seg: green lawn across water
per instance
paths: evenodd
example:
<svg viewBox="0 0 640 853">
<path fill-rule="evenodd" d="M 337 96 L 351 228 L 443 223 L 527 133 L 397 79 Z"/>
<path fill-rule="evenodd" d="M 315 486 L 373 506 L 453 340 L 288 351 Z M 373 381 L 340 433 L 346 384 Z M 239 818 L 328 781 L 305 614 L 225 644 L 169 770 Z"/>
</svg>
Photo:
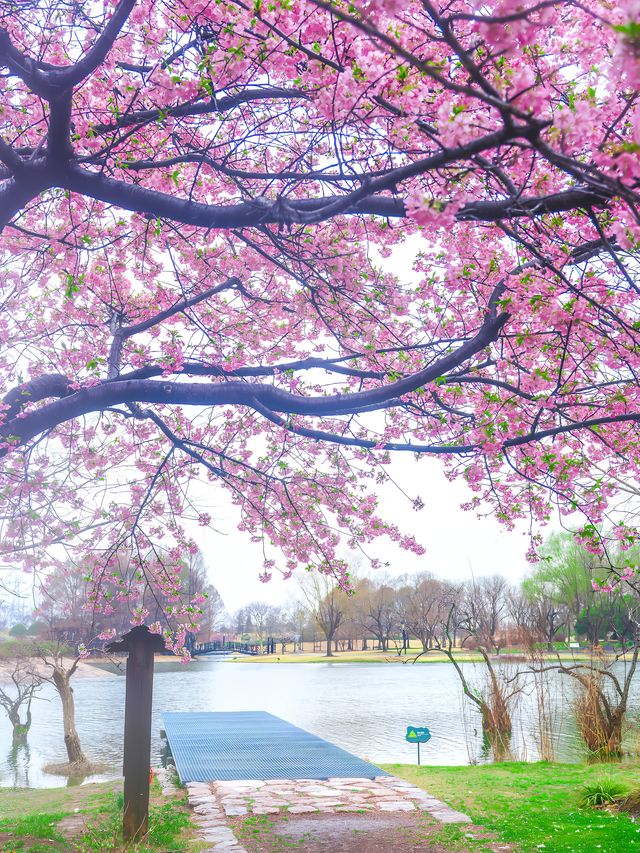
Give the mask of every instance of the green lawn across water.
<svg viewBox="0 0 640 853">
<path fill-rule="evenodd" d="M 578 764 L 520 763 L 516 762 L 467 767 L 438 767 L 402 765 L 382 765 L 384 769 L 421 787 L 450 805 L 467 813 L 475 823 L 495 832 L 499 839 L 512 845 L 513 849 L 525 853 L 536 851 L 547 853 L 623 853 L 640 849 L 640 819 L 636 824 L 629 815 L 612 813 L 598 809 L 582 809 L 577 805 L 583 785 L 603 779 L 612 779 L 621 782 L 630 789 L 640 789 L 640 763 L 604 764 Z M 456 850 L 455 839 L 470 849 L 487 850 L 486 843 L 469 841 L 462 827 L 447 829 L 452 850 Z"/>
</svg>

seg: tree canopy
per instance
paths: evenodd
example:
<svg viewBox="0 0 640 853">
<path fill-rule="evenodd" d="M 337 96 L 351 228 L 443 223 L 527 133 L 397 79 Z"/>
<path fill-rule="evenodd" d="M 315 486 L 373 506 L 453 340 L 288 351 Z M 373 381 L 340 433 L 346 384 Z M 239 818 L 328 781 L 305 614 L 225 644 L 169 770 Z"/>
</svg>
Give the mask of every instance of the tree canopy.
<svg viewBox="0 0 640 853">
<path fill-rule="evenodd" d="M 114 554 L 132 547 L 138 580 L 170 598 L 180 592 L 173 566 L 191 545 L 182 520 L 211 521 L 194 499 L 193 481 L 203 477 L 221 484 L 241 513 L 240 527 L 265 545 L 264 579 L 278 566 L 288 575 L 300 564 L 342 574 L 335 552 L 341 536 L 362 547 L 384 533 L 417 552 L 422 545 L 378 517 L 370 482 L 385 479 L 390 451 L 440 455 L 450 477 L 462 476 L 474 492 L 469 508 L 488 501 L 507 526 L 524 517 L 543 523 L 554 509 L 585 514 L 582 539 L 599 548 L 597 531 L 620 482 L 638 476 L 640 318 L 638 310 L 640 14 L 636 0 L 383 0 L 234 0 L 75 2 L 68 0 L 7 0 L 0 11 L 0 82 L 3 97 L 0 148 L 0 218 L 3 274 L 0 280 L 0 427 L 2 540 L 5 560 L 37 567 L 56 544 L 87 554 L 97 608 L 123 592 Z M 175 605 L 185 631 L 197 620 L 197 605 Z M 637 531 L 622 523 L 615 536 L 629 544 Z"/>
</svg>

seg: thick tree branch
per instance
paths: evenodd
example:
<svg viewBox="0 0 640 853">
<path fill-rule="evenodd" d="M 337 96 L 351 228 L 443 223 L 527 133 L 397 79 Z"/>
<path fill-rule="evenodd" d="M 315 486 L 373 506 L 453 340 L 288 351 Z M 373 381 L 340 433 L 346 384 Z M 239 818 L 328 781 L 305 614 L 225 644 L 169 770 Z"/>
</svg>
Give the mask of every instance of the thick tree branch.
<svg viewBox="0 0 640 853">
<path fill-rule="evenodd" d="M 90 126 L 93 132 L 99 134 L 112 133 L 117 129 L 135 125 L 141 125 L 157 121 L 161 118 L 178 118 L 227 112 L 238 107 L 255 101 L 308 99 L 310 95 L 302 90 L 293 88 L 271 87 L 251 87 L 233 95 L 218 95 L 208 100 L 169 106 L 162 109 L 134 111 L 119 117 L 113 123 L 100 123 Z"/>
<path fill-rule="evenodd" d="M 282 413 L 326 417 L 385 407 L 396 398 L 414 391 L 465 362 L 496 339 L 507 318 L 506 313 L 487 319 L 476 335 L 452 353 L 445 356 L 423 370 L 385 386 L 361 392 L 329 396 L 303 397 L 271 386 L 232 381 L 215 384 L 165 382 L 150 380 L 116 380 L 82 390 L 61 401 L 52 403 L 35 412 L 8 420 L 0 428 L 0 436 L 12 444 L 22 444 L 45 430 L 50 429 L 66 421 L 121 403 L 154 403 L 158 404 L 212 406 L 223 405 L 243 405 L 251 408 L 256 400 L 268 410 Z"/>
<path fill-rule="evenodd" d="M 70 67 L 55 72 L 53 77 L 55 84 L 61 88 L 70 89 L 85 79 L 100 66 L 110 51 L 136 4 L 137 0 L 121 0 L 99 37 L 83 58 Z"/>
<path fill-rule="evenodd" d="M 233 277 L 219 285 L 216 285 L 190 298 L 180 300 L 165 310 L 139 323 L 120 327 L 114 333 L 110 349 L 108 361 L 108 379 L 114 379 L 118 376 L 120 359 L 124 340 L 148 330 L 177 314 L 197 305 L 218 293 L 234 287 L 242 290 L 242 282 L 237 278 Z M 161 369 L 146 376 L 158 375 L 162 373 Z"/>
<path fill-rule="evenodd" d="M 45 374 L 21 385 L 8 392 L 2 400 L 3 404 L 8 407 L 1 414 L 2 419 L 6 421 L 14 419 L 26 406 L 51 397 L 66 397 L 72 393 L 71 381 L 66 377 L 60 374 Z"/>
<path fill-rule="evenodd" d="M 8 68 L 11 74 L 20 78 L 30 87 L 33 92 L 48 100 L 64 92 L 68 92 L 100 66 L 112 47 L 135 5 L 136 0 L 121 0 L 99 37 L 83 58 L 73 65 L 62 67 L 49 65 L 43 66 L 24 54 L 14 46 L 6 29 L 0 29 L 0 65 Z"/>
</svg>

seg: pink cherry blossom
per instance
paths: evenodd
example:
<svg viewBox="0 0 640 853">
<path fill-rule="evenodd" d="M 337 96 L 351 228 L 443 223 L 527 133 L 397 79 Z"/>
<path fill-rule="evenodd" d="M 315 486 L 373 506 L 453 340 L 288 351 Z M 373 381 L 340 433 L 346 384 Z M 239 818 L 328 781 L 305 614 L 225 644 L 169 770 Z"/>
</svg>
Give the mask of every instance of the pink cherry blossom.
<svg viewBox="0 0 640 853">
<path fill-rule="evenodd" d="M 288 577 L 299 568 L 331 574 L 348 591 L 351 582 L 341 546 L 362 547 L 376 567 L 381 536 L 415 554 L 425 549 L 409 528 L 388 523 L 377 506 L 377 488 L 390 482 L 392 454 L 438 455 L 447 477 L 467 484 L 464 510 L 494 514 L 508 529 L 525 519 L 532 533 L 526 556 L 535 560 L 539 529 L 554 515 L 582 514 L 584 546 L 601 554 L 604 529 L 627 551 L 639 536 L 632 522 L 617 527 L 610 510 L 640 474 L 638 374 L 640 370 L 637 253 L 640 246 L 638 0 L 592 5 L 515 0 L 363 1 L 352 7 L 307 0 L 278 4 L 118 2 L 92 7 L 90 27 L 79 5 L 15 4 L 0 12 L 0 63 L 2 67 L 0 349 L 0 514 L 2 559 L 40 576 L 69 558 L 90 578 L 89 608 L 98 615 L 127 604 L 132 625 L 150 622 L 178 653 L 201 622 L 202 600 L 184 600 L 179 581 L 181 560 L 195 549 L 193 526 L 215 526 L 217 501 L 227 500 L 243 535 L 262 546 L 261 578 Z M 420 510 L 416 486 L 399 497 Z M 148 601 L 161 600 L 165 617 L 157 622 Z"/>
</svg>

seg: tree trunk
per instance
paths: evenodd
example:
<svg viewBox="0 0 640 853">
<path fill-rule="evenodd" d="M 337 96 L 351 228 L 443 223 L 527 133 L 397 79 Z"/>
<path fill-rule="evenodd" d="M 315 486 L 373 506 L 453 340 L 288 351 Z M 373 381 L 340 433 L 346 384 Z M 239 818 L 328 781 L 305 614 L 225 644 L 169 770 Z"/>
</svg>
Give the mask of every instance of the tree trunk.
<svg viewBox="0 0 640 853">
<path fill-rule="evenodd" d="M 8 713 L 8 716 L 12 726 L 13 732 L 13 740 L 14 742 L 22 740 L 26 737 L 26 733 L 20 719 L 18 711 L 12 708 Z"/>
<path fill-rule="evenodd" d="M 623 724 L 624 713 L 621 714 L 615 713 L 614 718 L 611 723 L 607 744 L 607 748 L 606 755 L 609 757 L 619 757 L 622 753 L 622 722 Z"/>
<path fill-rule="evenodd" d="M 87 764 L 88 761 L 82 750 L 75 723 L 75 708 L 72 688 L 69 683 L 69 675 L 56 667 L 53 672 L 53 680 L 62 701 L 64 737 L 69 763 L 74 764 Z"/>
<path fill-rule="evenodd" d="M 13 741 L 16 742 L 26 740 L 31 726 L 32 718 L 30 710 L 27 710 L 26 719 L 24 723 L 21 723 L 19 719 L 14 723 L 12 720 L 13 728 Z"/>
<path fill-rule="evenodd" d="M 332 648 L 332 637 L 329 635 L 327 635 L 326 642 L 326 652 L 325 656 L 329 657 L 334 655 L 333 654 L 331 646 Z"/>
<path fill-rule="evenodd" d="M 12 738 L 14 743 L 21 741 L 26 740 L 31 724 L 32 720 L 30 708 L 31 699 L 29 699 L 26 715 L 26 720 L 22 724 L 19 711 L 21 702 L 14 704 L 7 712 L 8 716 L 12 726 Z"/>
</svg>

